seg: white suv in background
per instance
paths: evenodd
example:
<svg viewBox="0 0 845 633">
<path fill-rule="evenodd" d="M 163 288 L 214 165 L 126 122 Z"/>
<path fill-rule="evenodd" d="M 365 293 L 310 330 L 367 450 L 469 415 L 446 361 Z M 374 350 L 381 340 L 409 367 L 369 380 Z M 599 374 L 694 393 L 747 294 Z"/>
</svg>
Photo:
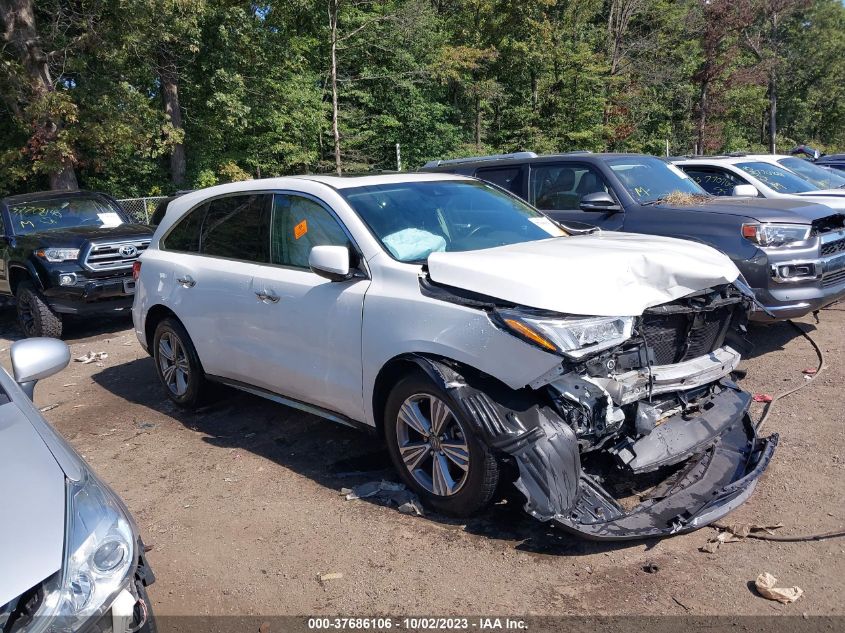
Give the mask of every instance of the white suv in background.
<svg viewBox="0 0 845 633">
<path fill-rule="evenodd" d="M 432 508 L 464 516 L 489 503 L 508 463 L 517 465 L 528 513 L 594 538 L 635 538 L 690 531 L 722 516 L 749 497 L 773 452 L 777 437 L 759 439 L 745 414 L 751 398 L 729 379 L 746 347 L 742 334 L 751 294 L 730 258 L 707 246 L 678 239 L 617 233 L 570 235 L 521 200 L 480 180 L 444 174 L 402 174 L 351 178 L 311 176 L 239 182 L 190 193 L 173 200 L 135 271 L 138 286 L 132 315 L 139 342 L 153 355 L 158 376 L 169 397 L 180 406 L 197 406 L 211 382 L 226 384 L 343 423 L 380 434 L 403 481 Z M 671 478 L 671 487 L 628 511 L 602 485 L 617 477 L 636 483 L 642 475 L 651 482 Z"/>
<path fill-rule="evenodd" d="M 797 198 L 807 202 L 823 204 L 836 210 L 845 210 L 845 177 L 793 156 L 737 154 L 726 156 L 709 156 L 673 159 L 673 163 L 685 172 L 710 194 L 720 196 L 759 196 L 765 198 Z"/>
</svg>

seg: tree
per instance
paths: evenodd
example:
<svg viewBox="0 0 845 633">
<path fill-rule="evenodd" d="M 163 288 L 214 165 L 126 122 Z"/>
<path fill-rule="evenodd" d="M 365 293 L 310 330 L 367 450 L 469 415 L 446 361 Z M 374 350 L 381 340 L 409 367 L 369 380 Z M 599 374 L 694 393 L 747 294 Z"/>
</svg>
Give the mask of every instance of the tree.
<svg viewBox="0 0 845 633">
<path fill-rule="evenodd" d="M 58 58 L 64 51 L 47 49 L 36 24 L 36 14 L 33 0 L 0 0 L 0 17 L 3 27 L 3 41 L 12 53 L 13 59 L 7 59 L 5 83 L 14 87 L 14 91 L 5 93 L 4 100 L 14 116 L 30 130 L 25 152 L 33 163 L 33 170 L 47 172 L 50 189 L 76 189 L 78 185 L 74 168 L 75 156 L 66 125 L 74 123 L 76 116 L 75 106 L 65 93 L 58 91 L 49 61 Z"/>
</svg>

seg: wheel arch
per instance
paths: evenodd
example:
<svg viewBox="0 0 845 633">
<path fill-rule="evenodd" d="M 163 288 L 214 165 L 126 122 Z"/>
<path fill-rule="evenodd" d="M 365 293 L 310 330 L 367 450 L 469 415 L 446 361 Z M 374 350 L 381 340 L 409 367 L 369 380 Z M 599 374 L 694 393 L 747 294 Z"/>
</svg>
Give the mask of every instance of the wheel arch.
<svg viewBox="0 0 845 633">
<path fill-rule="evenodd" d="M 445 391 L 460 382 L 468 381 L 475 383 L 479 380 L 496 389 L 501 389 L 512 394 L 518 393 L 499 380 L 457 360 L 441 355 L 422 353 L 404 353 L 394 357 L 384 364 L 376 376 L 372 393 L 372 410 L 377 432 L 382 438 L 384 430 L 384 410 L 391 390 L 399 381 L 414 372 L 422 372 Z"/>
<path fill-rule="evenodd" d="M 153 339 L 159 323 L 166 318 L 171 317 L 176 319 L 184 328 L 184 324 L 175 312 L 168 307 L 162 304 L 157 304 L 148 309 L 144 324 L 144 330 L 148 353 L 153 356 Z"/>
<path fill-rule="evenodd" d="M 38 290 L 43 291 L 44 287 L 40 277 L 31 265 L 20 262 L 14 262 L 9 264 L 8 271 L 11 295 L 15 295 L 19 286 L 22 282 L 29 281 L 33 282 Z"/>
</svg>

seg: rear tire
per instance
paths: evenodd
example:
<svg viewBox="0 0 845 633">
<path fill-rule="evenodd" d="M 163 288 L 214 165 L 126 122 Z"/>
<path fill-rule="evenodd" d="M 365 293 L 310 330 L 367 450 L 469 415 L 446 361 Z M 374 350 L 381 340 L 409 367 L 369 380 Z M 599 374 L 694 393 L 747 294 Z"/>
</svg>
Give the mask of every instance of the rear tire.
<svg viewBox="0 0 845 633">
<path fill-rule="evenodd" d="M 499 481 L 499 465 L 497 459 L 475 433 L 473 425 L 445 391 L 423 373 L 414 373 L 400 380 L 390 393 L 384 411 L 384 434 L 391 460 L 404 483 L 420 497 L 425 504 L 447 515 L 462 517 L 472 515 L 487 506 L 493 497 Z"/>
<path fill-rule="evenodd" d="M 26 337 L 46 337 L 61 338 L 63 326 L 61 316 L 52 310 L 44 298 L 30 281 L 19 283 L 16 293 L 18 324 Z"/>
<path fill-rule="evenodd" d="M 162 320 L 156 328 L 153 340 L 153 356 L 155 361 L 157 374 L 168 396 L 176 405 L 188 409 L 195 409 L 204 402 L 207 391 L 207 381 L 200 361 L 195 348 L 185 328 L 177 319 L 168 317 Z"/>
</svg>

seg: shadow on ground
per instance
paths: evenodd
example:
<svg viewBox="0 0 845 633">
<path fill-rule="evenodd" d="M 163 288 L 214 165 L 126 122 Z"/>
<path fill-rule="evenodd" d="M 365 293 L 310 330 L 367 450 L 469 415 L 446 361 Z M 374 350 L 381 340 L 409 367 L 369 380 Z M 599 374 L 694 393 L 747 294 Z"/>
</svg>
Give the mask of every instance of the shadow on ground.
<svg viewBox="0 0 845 633">
<path fill-rule="evenodd" d="M 128 311 L 113 315 L 103 316 L 99 315 L 95 318 L 69 317 L 63 317 L 63 332 L 62 339 L 69 343 L 77 342 L 85 339 L 102 335 L 125 332 L 131 325 L 131 315 Z M 7 304 L 0 308 L 0 337 L 13 341 L 13 342 L 24 338 L 18 325 L 16 308 Z"/>
<path fill-rule="evenodd" d="M 297 410 L 221 386 L 215 402 L 194 412 L 181 411 L 167 399 L 156 376 L 152 358 L 143 358 L 122 365 L 106 367 L 91 378 L 117 396 L 165 414 L 191 429 L 206 434 L 205 441 L 215 446 L 252 452 L 310 479 L 331 490 L 338 491 L 371 481 L 384 479 L 398 481 L 386 451 L 377 436 L 347 428 Z M 508 541 L 518 550 L 547 555 L 577 555 L 609 551 L 629 547 L 629 543 L 590 542 L 569 534 L 556 526 L 539 522 L 523 512 L 521 494 L 510 485 L 505 485 L 496 503 L 479 516 L 458 520 L 429 512 L 419 519 L 455 526 L 480 537 Z M 384 505 L 370 499 L 348 501 L 354 503 L 368 502 Z"/>
<path fill-rule="evenodd" d="M 811 336 L 817 328 L 813 323 L 801 322 L 795 324 L 785 321 L 775 323 L 767 325 L 752 324 L 749 330 L 749 338 L 753 345 L 751 353 L 747 355 L 748 359 L 760 357 L 770 353 L 784 350 L 787 344 L 801 335 L 796 326 Z"/>
</svg>

